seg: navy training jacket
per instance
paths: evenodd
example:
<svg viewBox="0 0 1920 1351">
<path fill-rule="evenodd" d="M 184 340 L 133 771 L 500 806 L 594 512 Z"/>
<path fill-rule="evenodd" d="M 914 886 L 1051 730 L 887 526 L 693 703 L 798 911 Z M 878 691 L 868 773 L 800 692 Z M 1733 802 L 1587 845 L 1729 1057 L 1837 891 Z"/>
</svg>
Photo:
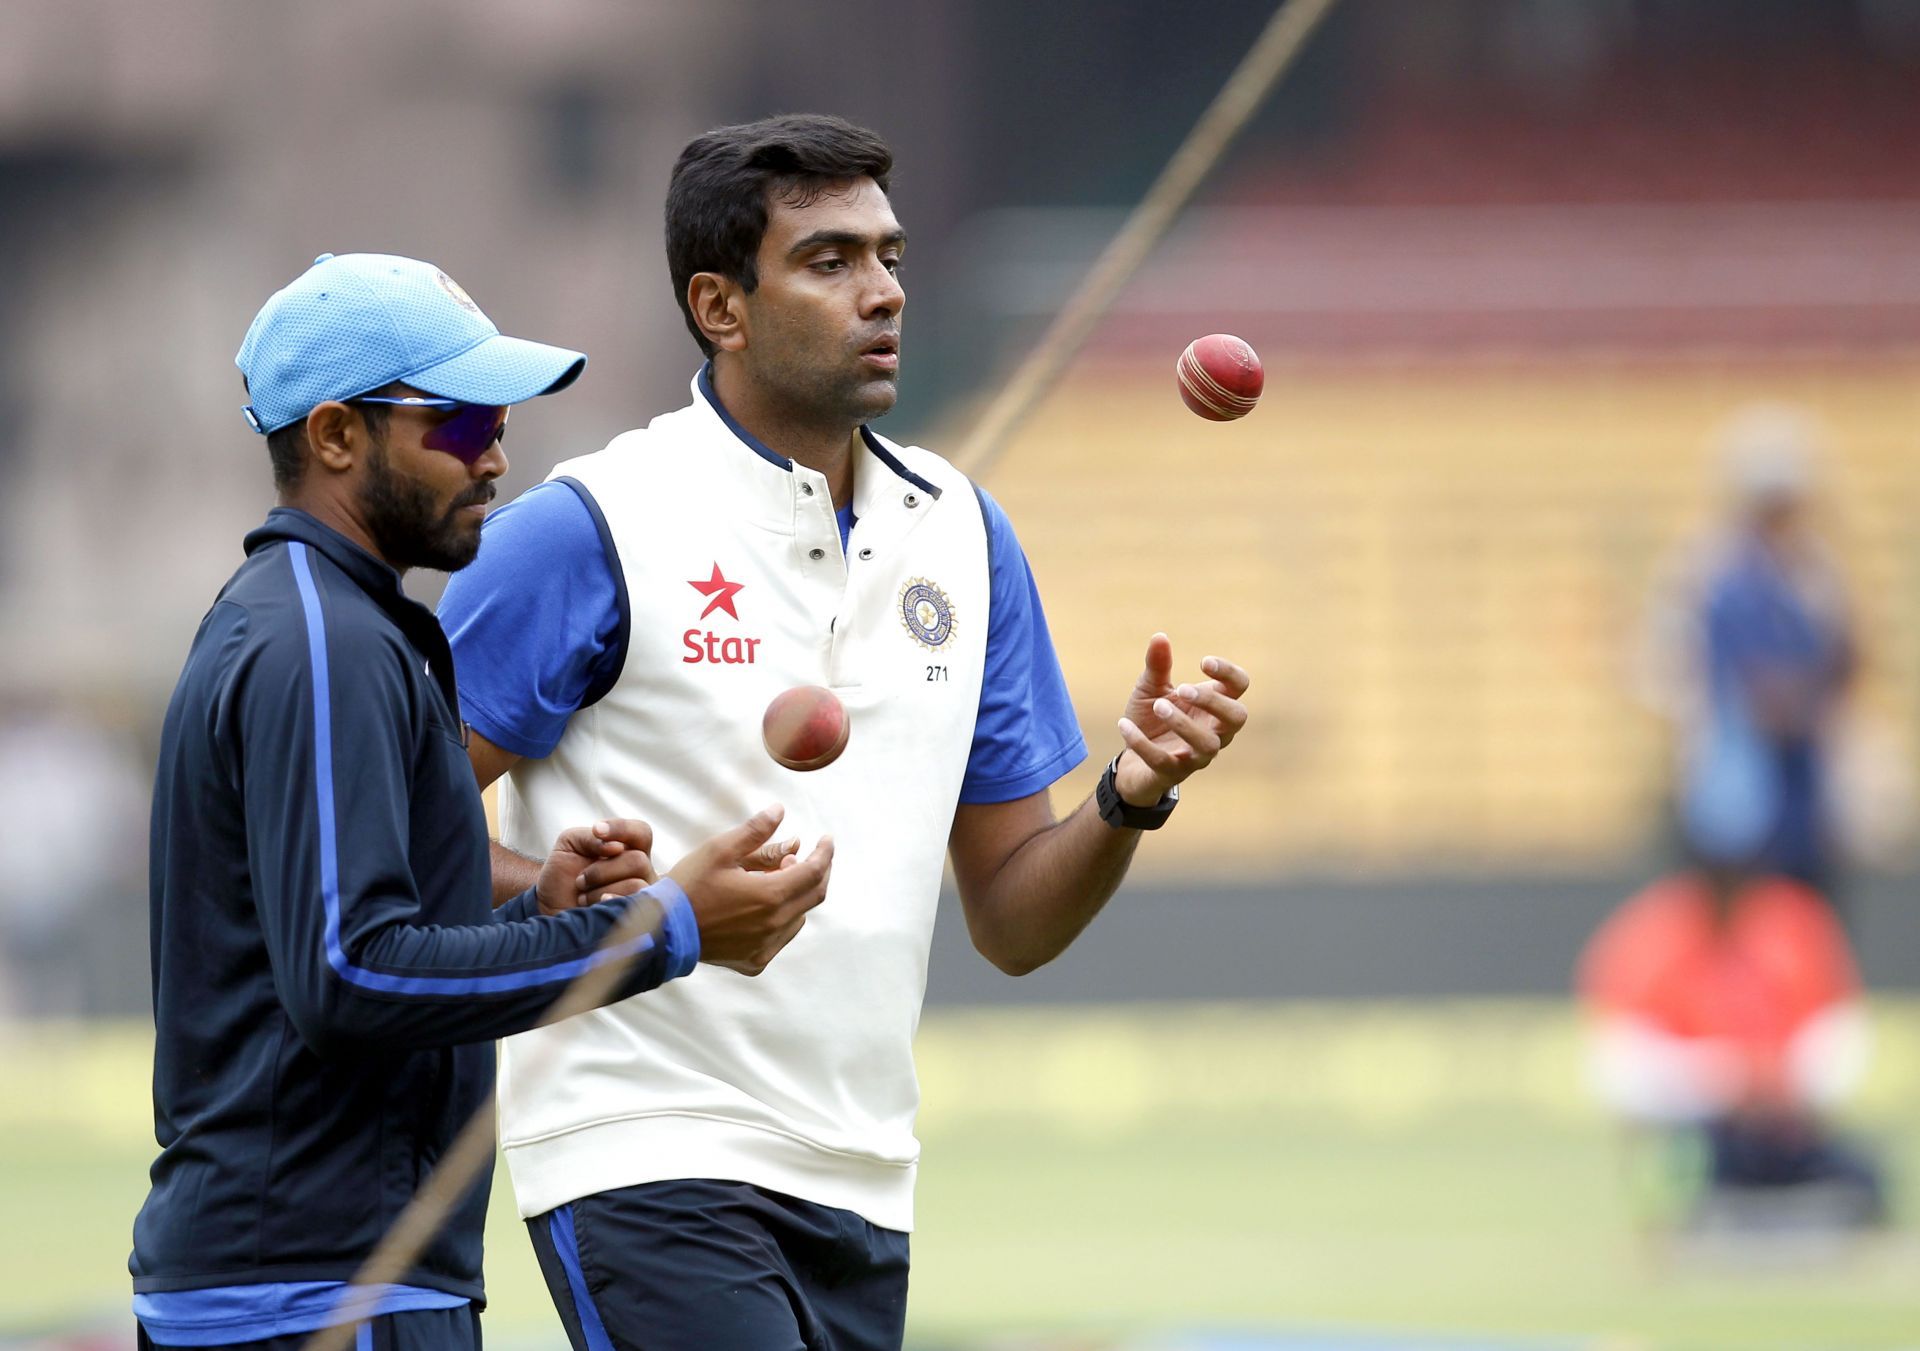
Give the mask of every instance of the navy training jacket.
<svg viewBox="0 0 1920 1351">
<path fill-rule="evenodd" d="M 631 904 L 661 905 L 663 941 L 646 939 L 616 998 L 651 988 L 693 966 L 699 937 L 683 895 L 666 879 L 642 894 L 542 918 L 531 891 L 493 910 L 486 819 L 464 746 L 449 646 L 433 613 L 404 596 L 395 570 L 305 513 L 281 507 L 245 539 L 247 557 L 201 623 L 165 718 L 151 828 L 151 949 L 156 1040 L 153 1093 L 159 1155 L 135 1229 L 131 1269 L 136 1293 L 350 1277 L 418 1188 L 462 1124 L 493 1092 L 496 1038 L 532 1027 Z M 403 1282 L 484 1301 L 480 1258 L 488 1187 L 481 1180 Z"/>
</svg>

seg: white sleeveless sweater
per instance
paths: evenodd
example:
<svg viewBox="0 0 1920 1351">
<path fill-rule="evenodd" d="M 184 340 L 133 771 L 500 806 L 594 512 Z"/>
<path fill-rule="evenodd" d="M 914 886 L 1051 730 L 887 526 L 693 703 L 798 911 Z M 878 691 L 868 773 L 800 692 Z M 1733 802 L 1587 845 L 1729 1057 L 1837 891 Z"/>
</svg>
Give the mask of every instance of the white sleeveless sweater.
<svg viewBox="0 0 1920 1351">
<path fill-rule="evenodd" d="M 918 1088 L 911 1058 L 946 847 L 975 726 L 988 626 L 990 560 L 982 509 L 967 479 L 932 453 L 867 436 L 854 468 L 855 525 L 845 558 L 825 477 L 761 450 L 730 425 L 696 385 L 695 402 L 554 471 L 587 488 L 617 550 L 630 620 L 624 668 L 606 695 L 575 715 L 549 758 L 522 761 L 501 787 L 501 835 L 513 847 L 542 854 L 562 828 L 611 815 L 645 818 L 655 829 L 655 864 L 664 875 L 691 846 L 775 801 L 788 809 L 779 837 L 833 835 L 837 851 L 828 895 L 792 944 L 756 979 L 706 965 L 666 987 L 502 1044 L 499 1092 L 502 1141 L 522 1215 L 536 1215 L 584 1195 L 652 1181 L 700 1177 L 748 1182 L 857 1213 L 885 1229 L 911 1229 Z M 851 740 L 836 764 L 807 775 L 780 768 L 761 746 L 760 715 L 777 692 L 803 683 L 832 687 L 850 713 Z"/>
</svg>

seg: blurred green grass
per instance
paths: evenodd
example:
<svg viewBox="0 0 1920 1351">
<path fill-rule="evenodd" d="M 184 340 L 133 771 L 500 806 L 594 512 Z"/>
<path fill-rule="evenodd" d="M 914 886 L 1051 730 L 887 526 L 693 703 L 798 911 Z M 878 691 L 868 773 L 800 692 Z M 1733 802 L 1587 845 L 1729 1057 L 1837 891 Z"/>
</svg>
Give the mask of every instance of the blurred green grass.
<svg viewBox="0 0 1920 1351">
<path fill-rule="evenodd" d="M 1615 1351 L 1724 1351 L 1731 1348 L 1899 1348 L 1920 1345 L 1920 1242 L 1911 1187 L 1901 1193 L 1903 1227 L 1835 1262 L 1741 1271 L 1673 1260 L 1641 1226 L 1647 1202 L 1629 1189 L 1623 1140 L 1587 1103 L 1580 1081 L 1578 1026 L 1566 1004 L 1517 1002 L 1377 1005 L 1176 1005 L 1074 1010 L 937 1011 L 923 1025 L 919 1044 L 926 1101 L 910 1326 L 914 1346 L 962 1346 L 1021 1336 L 1116 1340 L 1184 1326 L 1399 1331 L 1545 1338 Z M 0 1191 L 15 1222 L 0 1227 L 0 1334 L 125 1318 L 127 1233 L 151 1150 L 144 1028 L 12 1028 L 1 1041 L 14 1091 L 0 1105 Z M 1920 1175 L 1920 1001 L 1879 1001 L 1877 1067 L 1855 1110 L 1855 1125 L 1887 1147 L 1899 1180 Z M 497 1351 L 561 1345 L 502 1171 L 490 1223 L 488 1341 Z"/>
</svg>

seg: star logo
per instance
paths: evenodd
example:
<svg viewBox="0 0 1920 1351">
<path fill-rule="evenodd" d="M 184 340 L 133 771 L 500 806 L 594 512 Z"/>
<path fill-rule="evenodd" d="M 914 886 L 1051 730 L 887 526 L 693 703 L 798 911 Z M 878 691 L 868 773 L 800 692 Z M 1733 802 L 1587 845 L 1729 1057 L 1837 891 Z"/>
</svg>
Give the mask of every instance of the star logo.
<svg viewBox="0 0 1920 1351">
<path fill-rule="evenodd" d="M 703 595 L 709 597 L 709 602 L 698 618 L 704 619 L 718 610 L 724 610 L 730 617 L 739 618 L 734 602 L 735 595 L 743 589 L 744 584 L 729 581 L 725 579 L 716 561 L 710 578 L 705 580 L 690 580 L 688 584 Z"/>
</svg>

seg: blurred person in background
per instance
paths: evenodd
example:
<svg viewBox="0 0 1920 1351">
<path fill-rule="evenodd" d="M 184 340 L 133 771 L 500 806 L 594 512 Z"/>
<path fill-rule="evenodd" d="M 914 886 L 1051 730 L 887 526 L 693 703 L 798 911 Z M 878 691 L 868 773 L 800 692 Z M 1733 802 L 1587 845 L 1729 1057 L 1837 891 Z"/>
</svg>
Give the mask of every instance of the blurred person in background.
<svg viewBox="0 0 1920 1351">
<path fill-rule="evenodd" d="M 1840 886 L 1843 861 L 1836 776 L 1843 711 L 1858 662 L 1846 584 L 1814 520 L 1819 442 L 1809 418 L 1794 409 L 1758 406 L 1741 412 L 1726 428 L 1721 445 L 1726 500 L 1725 519 L 1690 550 L 1684 566 L 1656 595 L 1649 622 L 1645 693 L 1674 726 L 1679 761 L 1674 805 L 1686 856 L 1729 858 L 1728 839 L 1756 842 L 1745 863 L 1759 873 L 1795 878 L 1833 902 Z"/>
<path fill-rule="evenodd" d="M 122 934 L 134 913 L 105 914 L 109 908 L 135 904 L 143 876 L 136 856 L 123 849 L 105 850 L 104 868 L 84 886 L 75 886 L 70 853 L 52 843 L 70 835 L 78 822 L 94 840 L 136 839 L 142 831 L 148 790 L 132 749 L 103 726 L 50 696 L 23 696 L 0 706 L 0 880 L 0 1013 L 28 1017 L 68 1017 L 98 1011 L 89 969 L 100 955 L 93 934 Z"/>
<path fill-rule="evenodd" d="M 1864 1075 L 1869 1056 L 1869 1036 L 1860 983 L 1846 934 L 1820 895 L 1793 879 L 1754 873 L 1726 856 L 1656 882 L 1623 905 L 1593 936 L 1579 962 L 1578 984 L 1592 1030 L 1591 1078 L 1601 1099 L 1624 1119 L 1697 1147 L 1705 1162 L 1701 1190 L 1689 1199 L 1689 1220 L 1696 1229 L 1849 1228 L 1880 1224 L 1887 1216 L 1882 1172 L 1864 1146 L 1838 1136 L 1827 1118 Z"/>
<path fill-rule="evenodd" d="M 1687 867 L 1631 898 L 1593 937 L 1580 963 L 1579 988 L 1595 1024 L 1593 1076 L 1602 1098 L 1629 1121 L 1669 1128 L 1701 1147 L 1705 1185 L 1691 1211 L 1696 1224 L 1753 1220 L 1742 1197 L 1820 1197 L 1808 1213 L 1845 1227 L 1884 1219 L 1884 1184 L 1867 1150 L 1837 1137 L 1825 1117 L 1865 1073 L 1869 1044 L 1861 988 L 1850 944 L 1831 903 L 1843 866 L 1838 766 L 1847 694 L 1859 663 L 1845 582 L 1814 521 L 1821 445 L 1811 419 L 1798 410 L 1762 405 L 1743 410 L 1726 424 L 1719 445 L 1725 516 L 1686 556 L 1650 608 L 1645 692 L 1674 726 L 1678 757 L 1673 813 Z"/>
</svg>

